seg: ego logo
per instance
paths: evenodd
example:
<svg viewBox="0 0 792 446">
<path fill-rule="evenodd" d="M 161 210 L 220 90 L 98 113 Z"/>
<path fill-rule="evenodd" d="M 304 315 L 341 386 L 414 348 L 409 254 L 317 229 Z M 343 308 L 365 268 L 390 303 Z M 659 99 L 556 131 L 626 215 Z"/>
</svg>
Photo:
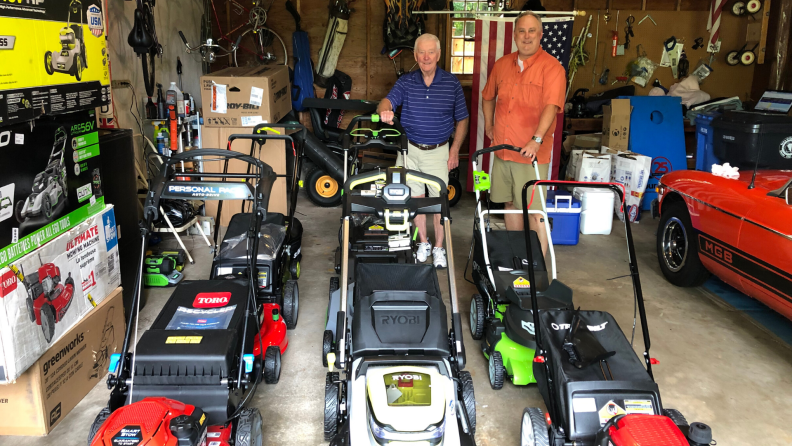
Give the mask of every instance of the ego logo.
<svg viewBox="0 0 792 446">
<path fill-rule="evenodd" d="M 651 176 L 657 178 L 661 177 L 665 174 L 670 172 L 672 168 L 672 164 L 667 158 L 663 157 L 655 157 L 652 163 L 651 172 Z"/>
</svg>

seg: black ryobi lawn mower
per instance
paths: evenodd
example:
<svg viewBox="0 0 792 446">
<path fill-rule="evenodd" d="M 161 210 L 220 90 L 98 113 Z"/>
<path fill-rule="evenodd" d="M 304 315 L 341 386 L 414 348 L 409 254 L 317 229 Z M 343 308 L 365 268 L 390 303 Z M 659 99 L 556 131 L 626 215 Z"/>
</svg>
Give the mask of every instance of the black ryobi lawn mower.
<svg viewBox="0 0 792 446">
<path fill-rule="evenodd" d="M 141 223 L 141 262 L 136 279 L 136 292 L 128 318 L 122 353 L 111 355 L 108 387 L 112 390 L 108 404 L 97 416 L 90 430 L 88 443 L 92 446 L 143 445 L 151 446 L 262 445 L 262 419 L 259 410 L 247 407 L 262 377 L 268 383 L 277 382 L 280 372 L 280 353 L 285 347 L 285 325 L 276 304 L 258 306 L 256 300 L 258 289 L 256 265 L 260 244 L 260 226 L 267 218 L 266 206 L 276 176 L 270 166 L 255 158 L 231 150 L 199 149 L 164 158 L 162 167 L 151 183 L 144 207 L 144 219 Z M 157 219 L 161 199 L 217 200 L 239 199 L 252 201 L 252 218 L 246 232 L 247 262 L 245 278 L 232 280 L 186 280 L 178 285 L 149 329 L 137 339 L 137 324 L 142 288 L 142 264 L 153 222 Z M 237 160 L 251 165 L 249 173 L 208 173 L 215 181 L 205 181 L 207 173 L 175 172 L 174 167 L 184 162 L 201 162 Z M 281 345 L 269 343 L 269 334 L 278 331 L 283 341 Z"/>
<path fill-rule="evenodd" d="M 274 175 L 278 178 L 286 178 L 289 186 L 289 204 L 288 215 L 269 211 L 260 226 L 260 238 L 255 268 L 257 272 L 256 280 L 259 303 L 276 303 L 281 308 L 281 315 L 289 329 L 296 328 L 299 310 L 299 289 L 297 280 L 300 276 L 301 244 L 303 230 L 301 222 L 294 216 L 297 202 L 297 194 L 299 189 L 297 172 L 300 172 L 303 156 L 303 144 L 295 144 L 295 141 L 304 141 L 305 128 L 299 124 L 276 124 L 280 128 L 299 131 L 299 135 L 283 135 L 261 123 L 255 127 L 251 135 L 232 135 L 229 139 L 229 146 L 236 139 L 251 139 L 250 157 L 261 158 L 261 150 L 266 146 L 266 141 L 284 141 L 287 151 L 292 152 L 294 163 L 291 173 Z M 219 246 L 217 242 L 223 204 L 222 200 L 218 205 L 218 211 L 215 222 L 214 241 L 216 248 L 210 278 L 246 278 L 249 245 L 246 243 L 247 231 L 255 215 L 247 211 L 250 204 L 247 200 L 242 202 L 241 212 L 233 215 L 229 222 L 228 227 Z M 228 171 L 228 161 L 224 166 L 224 172 Z"/>
<path fill-rule="evenodd" d="M 330 315 L 336 319 L 335 344 L 326 358 L 330 372 L 326 375 L 324 429 L 325 438 L 332 445 L 474 445 L 475 421 L 475 397 L 471 375 L 464 371 L 465 355 L 455 281 L 447 187 L 439 178 L 399 167 L 390 167 L 387 171 L 366 173 L 349 178 L 345 184 L 343 197 L 342 256 L 339 301 L 330 305 L 339 310 Z M 357 213 L 374 214 L 383 219 L 386 230 L 398 231 L 420 214 L 441 214 L 449 263 L 448 276 L 452 316 L 450 330 L 435 268 L 430 264 L 356 263 L 353 280 L 349 280 L 351 217 Z M 440 197 L 412 198 L 406 181 L 419 181 L 440 191 Z M 368 193 L 373 189 L 355 187 L 384 182 L 380 195 Z"/>
<path fill-rule="evenodd" d="M 679 411 L 662 407 L 658 386 L 653 379 L 652 364 L 656 361 L 649 356 L 650 341 L 646 313 L 629 219 L 624 219 L 630 271 L 644 342 L 643 365 L 613 316 L 601 311 L 561 310 L 539 310 L 536 286 L 529 287 L 534 322 L 536 347 L 533 367 L 539 389 L 548 410 L 546 415 L 538 408 L 526 408 L 523 414 L 521 430 L 521 446 L 636 446 L 640 445 L 667 446 L 703 446 L 712 443 L 711 429 L 703 423 L 688 423 Z M 549 181 L 533 181 L 526 183 L 522 190 L 523 203 L 529 203 L 526 190 L 536 184 L 551 186 L 566 186 L 570 185 L 610 189 L 623 201 L 623 191 L 620 184 Z M 537 283 L 533 263 L 532 237 L 525 236 L 528 259 L 528 275 L 531 284 Z M 524 219 L 528 222 L 528 205 L 523 209 Z"/>
</svg>

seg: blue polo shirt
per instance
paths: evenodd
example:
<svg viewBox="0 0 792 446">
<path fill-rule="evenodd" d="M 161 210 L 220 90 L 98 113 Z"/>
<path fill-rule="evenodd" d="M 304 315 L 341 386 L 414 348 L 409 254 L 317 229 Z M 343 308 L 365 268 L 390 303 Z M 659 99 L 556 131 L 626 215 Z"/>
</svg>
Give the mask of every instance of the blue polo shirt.
<svg viewBox="0 0 792 446">
<path fill-rule="evenodd" d="M 420 69 L 410 72 L 400 77 L 386 97 L 390 102 L 394 110 L 401 105 L 401 123 L 407 134 L 408 139 L 415 143 L 430 145 L 447 142 L 454 130 L 455 123 L 469 117 L 461 84 L 455 76 L 438 67 L 431 85 L 427 87 L 424 81 Z"/>
</svg>

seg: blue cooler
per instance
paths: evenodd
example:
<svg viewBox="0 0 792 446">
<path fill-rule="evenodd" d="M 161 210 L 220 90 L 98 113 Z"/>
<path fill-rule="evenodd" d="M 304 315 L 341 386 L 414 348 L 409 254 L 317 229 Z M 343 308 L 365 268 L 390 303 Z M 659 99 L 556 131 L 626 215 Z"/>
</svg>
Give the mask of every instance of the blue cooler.
<svg viewBox="0 0 792 446">
<path fill-rule="evenodd" d="M 548 217 L 553 221 L 551 233 L 552 241 L 553 245 L 578 245 L 580 229 L 581 201 L 573 197 L 570 192 L 559 190 L 547 191 L 546 205 Z"/>
</svg>

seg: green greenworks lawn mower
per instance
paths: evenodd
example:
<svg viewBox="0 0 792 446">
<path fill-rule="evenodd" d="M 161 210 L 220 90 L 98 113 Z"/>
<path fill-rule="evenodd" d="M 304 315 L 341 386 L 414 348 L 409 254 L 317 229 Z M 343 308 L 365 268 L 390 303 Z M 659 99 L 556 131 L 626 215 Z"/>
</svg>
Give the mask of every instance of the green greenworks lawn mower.
<svg viewBox="0 0 792 446">
<path fill-rule="evenodd" d="M 545 261 L 536 231 L 531 231 L 535 275 L 535 283 L 529 282 L 527 270 L 528 263 L 524 231 L 510 231 L 497 227 L 502 225 L 490 221 L 490 214 L 522 213 L 522 210 L 490 210 L 488 197 L 483 193 L 490 188 L 489 174 L 478 169 L 477 164 L 478 157 L 499 150 L 521 150 L 510 145 L 499 145 L 477 151 L 472 161 L 474 173 L 474 190 L 477 202 L 475 209 L 473 245 L 470 252 L 472 256 L 472 278 L 479 292 L 470 299 L 470 326 L 473 339 L 481 341 L 481 349 L 488 362 L 490 384 L 493 389 L 501 389 L 507 376 L 516 385 L 528 385 L 536 382 L 533 371 L 533 361 L 535 354 L 535 332 L 531 306 L 530 287 L 536 287 L 540 309 L 572 309 L 572 290 L 556 279 L 555 256 L 546 212 L 530 210 L 530 213 L 544 214 L 552 272 L 549 278 Z M 545 201 L 542 192 L 532 199 Z"/>
<path fill-rule="evenodd" d="M 178 264 L 177 256 L 163 253 L 156 255 L 147 255 L 145 259 L 144 268 L 144 285 L 148 287 L 172 287 L 177 285 L 183 280 L 184 276 L 180 269 L 183 268 L 183 260 L 181 265 Z"/>
</svg>

